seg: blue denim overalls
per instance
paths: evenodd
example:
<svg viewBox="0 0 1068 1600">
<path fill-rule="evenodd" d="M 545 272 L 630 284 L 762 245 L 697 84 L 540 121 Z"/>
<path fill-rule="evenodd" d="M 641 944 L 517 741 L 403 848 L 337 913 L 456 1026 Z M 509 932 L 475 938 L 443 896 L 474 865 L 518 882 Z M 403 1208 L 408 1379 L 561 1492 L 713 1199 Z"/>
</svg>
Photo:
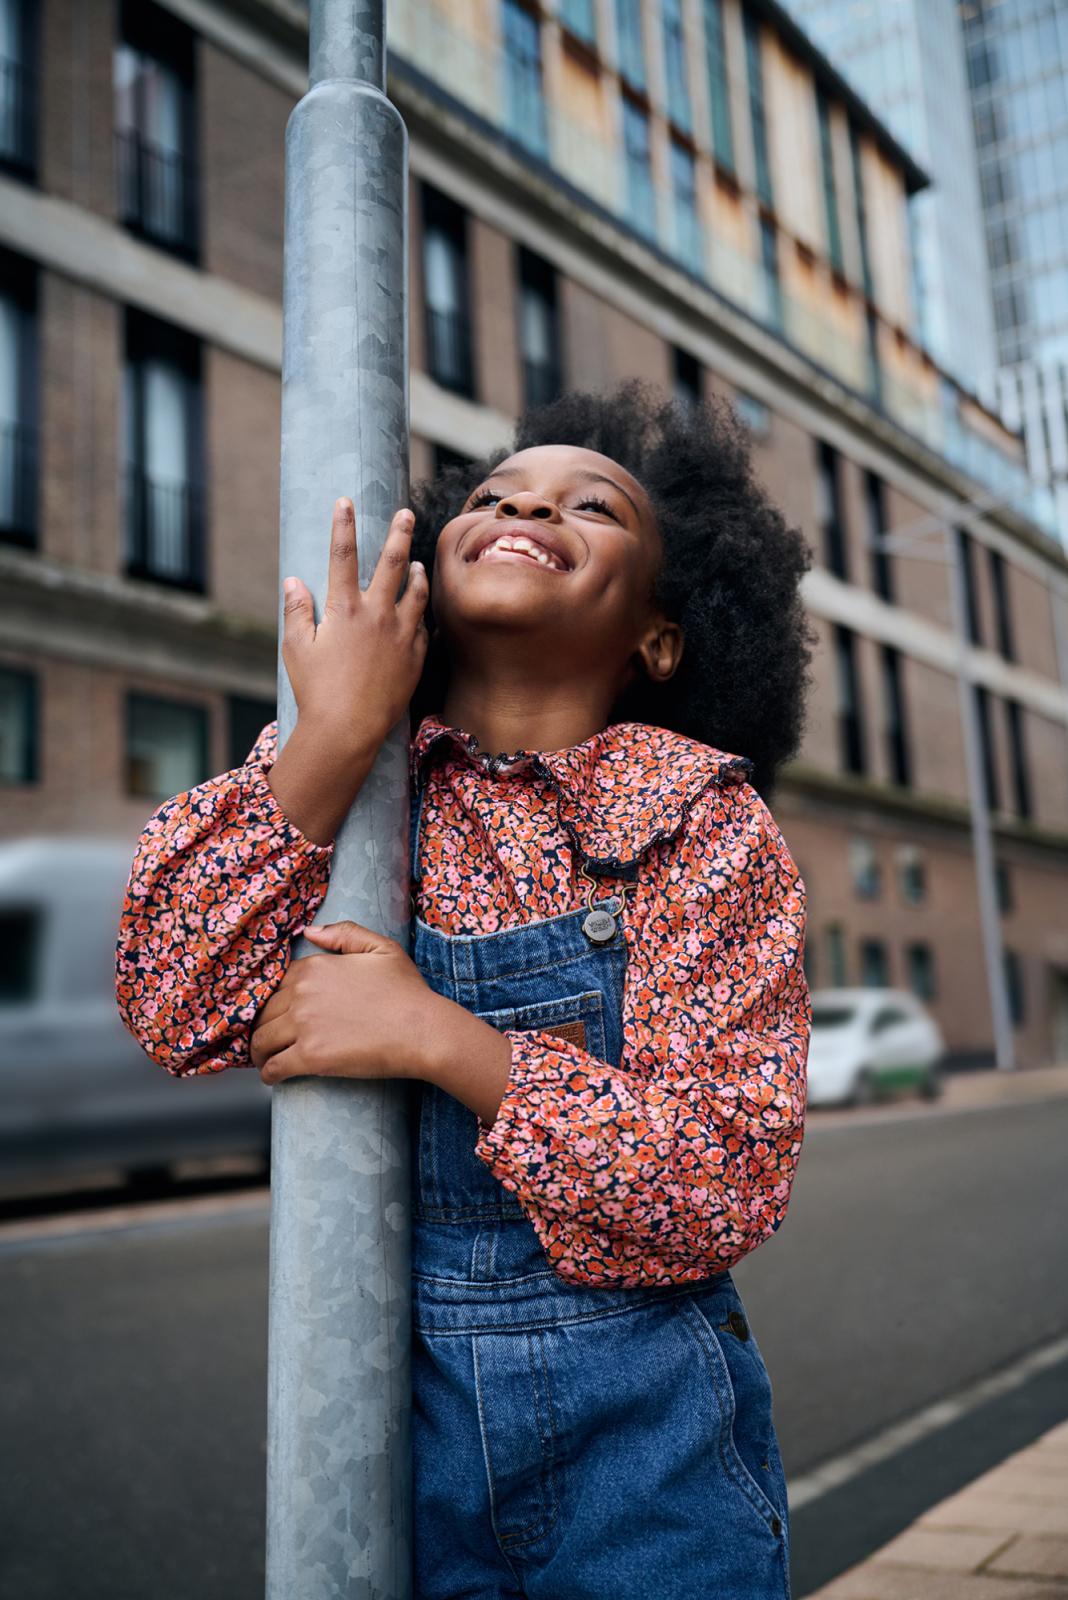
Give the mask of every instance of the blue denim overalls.
<svg viewBox="0 0 1068 1600">
<path fill-rule="evenodd" d="M 479 1127 L 476 1113 L 433 1084 L 412 1084 L 412 1310 L 414 1579 L 416 1600 L 616 1600 L 790 1600 L 786 1484 L 773 1423 L 769 1377 L 729 1271 L 695 1284 L 615 1289 L 570 1284 L 554 1271 L 520 1203 L 473 1153 Z M 584 934 L 585 908 L 494 934 L 451 936 L 429 927 L 414 910 L 423 785 L 411 807 L 412 957 L 430 987 L 499 1027 L 555 1029 L 581 1021 L 586 1050 L 618 1067 L 626 949 L 621 930 L 604 946 Z M 618 896 L 596 902 L 618 912 Z"/>
</svg>

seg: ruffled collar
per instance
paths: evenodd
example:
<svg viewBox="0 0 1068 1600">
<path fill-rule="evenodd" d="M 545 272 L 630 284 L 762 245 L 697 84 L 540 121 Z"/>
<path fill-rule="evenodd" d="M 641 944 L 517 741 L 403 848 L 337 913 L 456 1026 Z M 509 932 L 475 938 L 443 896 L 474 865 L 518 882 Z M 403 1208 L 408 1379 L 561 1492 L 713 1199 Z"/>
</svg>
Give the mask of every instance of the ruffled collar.
<svg viewBox="0 0 1068 1600">
<path fill-rule="evenodd" d="M 640 722 L 627 721 L 611 724 L 582 743 L 561 751 L 518 751 L 493 755 L 480 749 L 476 736 L 443 723 L 434 713 L 424 717 L 410 745 L 410 771 L 413 785 L 421 784 L 428 764 L 435 759 L 458 756 L 495 777 L 531 770 L 543 777 L 555 791 L 561 827 L 586 857 L 590 870 L 635 878 L 638 860 L 650 847 L 678 831 L 695 800 L 712 783 L 735 785 L 748 780 L 755 764 L 747 757 L 726 752 L 671 730 Z"/>
</svg>

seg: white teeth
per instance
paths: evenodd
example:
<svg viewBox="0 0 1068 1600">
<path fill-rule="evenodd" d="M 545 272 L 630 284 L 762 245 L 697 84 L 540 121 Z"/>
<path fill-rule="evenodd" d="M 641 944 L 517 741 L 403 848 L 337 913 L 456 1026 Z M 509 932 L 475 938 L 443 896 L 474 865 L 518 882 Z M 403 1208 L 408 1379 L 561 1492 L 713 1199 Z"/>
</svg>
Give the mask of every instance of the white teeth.
<svg viewBox="0 0 1068 1600">
<path fill-rule="evenodd" d="M 493 549 L 514 550 L 528 555 L 537 560 L 539 564 L 552 567 L 557 570 L 566 570 L 565 564 L 554 555 L 546 552 L 533 541 L 525 536 L 500 536 L 480 551 L 477 559 L 482 559 Z"/>
</svg>

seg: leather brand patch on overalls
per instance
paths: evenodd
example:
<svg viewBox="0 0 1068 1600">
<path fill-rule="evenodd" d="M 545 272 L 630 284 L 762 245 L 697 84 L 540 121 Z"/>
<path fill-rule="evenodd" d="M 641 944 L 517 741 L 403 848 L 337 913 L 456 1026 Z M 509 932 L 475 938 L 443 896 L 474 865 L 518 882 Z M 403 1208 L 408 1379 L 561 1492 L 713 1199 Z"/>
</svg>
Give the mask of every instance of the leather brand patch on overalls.
<svg viewBox="0 0 1068 1600">
<path fill-rule="evenodd" d="M 538 1030 L 560 1038 L 567 1042 L 575 1045 L 582 1049 L 586 1049 L 585 1023 L 579 1019 Z"/>
</svg>

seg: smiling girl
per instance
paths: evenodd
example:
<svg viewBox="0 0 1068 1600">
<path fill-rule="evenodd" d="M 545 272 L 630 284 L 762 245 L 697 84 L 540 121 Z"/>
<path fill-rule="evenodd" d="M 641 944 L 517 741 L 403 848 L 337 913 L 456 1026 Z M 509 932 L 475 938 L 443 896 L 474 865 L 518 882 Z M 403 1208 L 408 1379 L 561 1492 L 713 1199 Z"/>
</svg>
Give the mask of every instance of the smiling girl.
<svg viewBox="0 0 1068 1600">
<path fill-rule="evenodd" d="M 125 1021 L 157 1063 L 182 1076 L 253 1065 L 271 1085 L 300 1074 L 411 1081 L 414 1557 L 418 1600 L 519 1596 L 540 1600 L 595 1600 L 619 1594 L 693 1600 L 786 1600 L 790 1593 L 787 1495 L 766 1368 L 730 1271 L 783 1223 L 803 1138 L 810 1003 L 803 970 L 806 888 L 766 802 L 778 767 L 800 744 L 811 637 L 798 589 L 810 552 L 753 480 L 745 435 L 727 406 L 683 409 L 634 379 L 607 396 L 574 392 L 521 418 L 510 454 L 447 470 L 395 516 L 373 576 L 361 590 L 352 504 L 335 506 L 327 601 L 317 625 L 306 586 L 287 578 L 283 655 L 300 714 L 281 752 L 271 723 L 242 766 L 165 802 L 147 824 L 133 864 L 118 943 L 118 998 Z M 333 839 L 390 730 L 411 708 L 411 948 L 351 922 L 307 929 L 325 895 Z M 301 928 L 324 954 L 291 963 L 291 940 Z"/>
</svg>

